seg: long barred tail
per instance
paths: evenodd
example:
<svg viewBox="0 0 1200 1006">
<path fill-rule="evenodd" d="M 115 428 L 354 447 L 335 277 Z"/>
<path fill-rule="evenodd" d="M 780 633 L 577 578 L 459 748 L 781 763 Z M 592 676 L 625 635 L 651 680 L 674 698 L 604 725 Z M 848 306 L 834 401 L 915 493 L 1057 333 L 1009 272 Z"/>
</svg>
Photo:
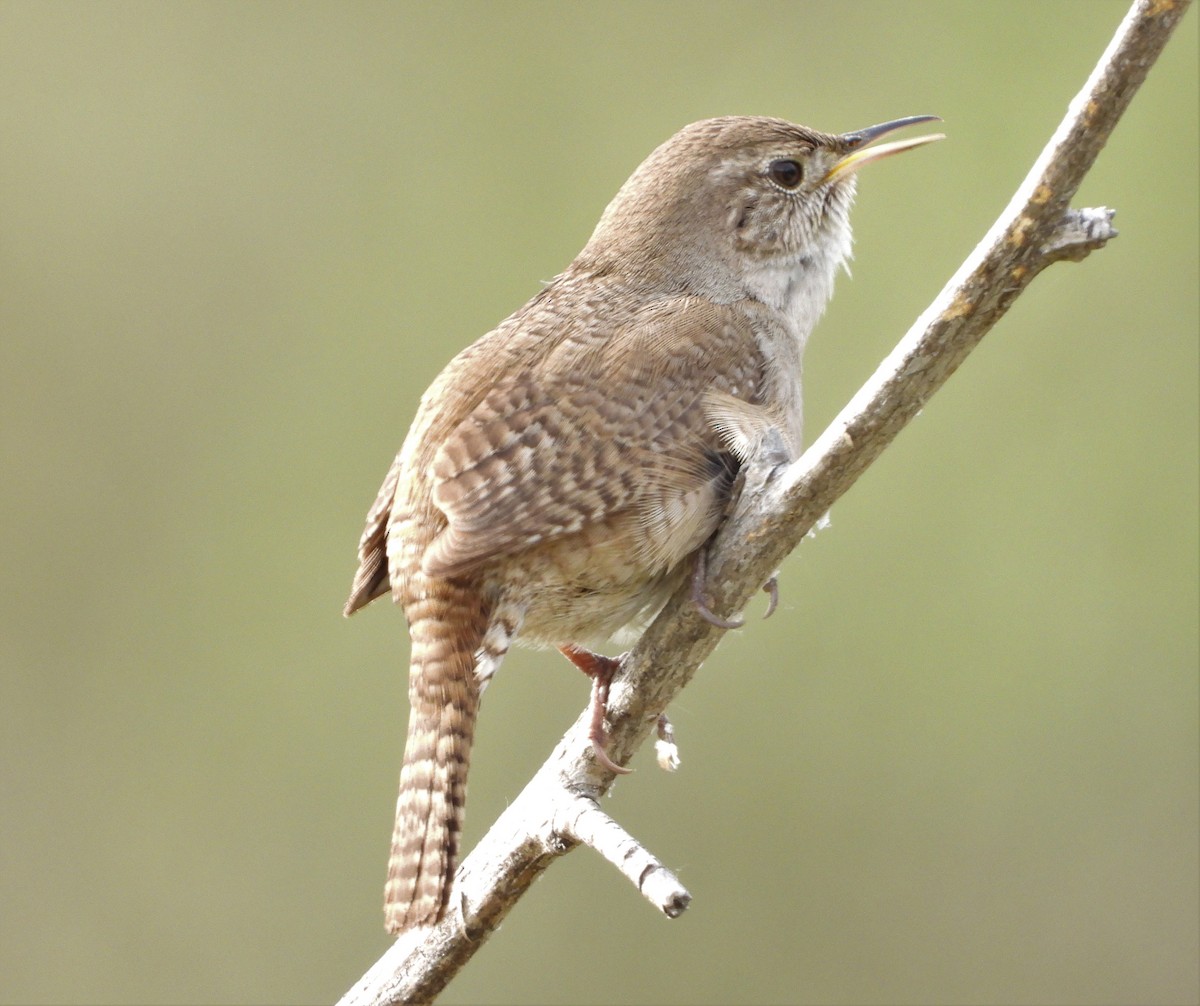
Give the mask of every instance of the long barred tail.
<svg viewBox="0 0 1200 1006">
<path fill-rule="evenodd" d="M 487 627 L 487 614 L 475 592 L 450 581 L 435 581 L 437 588 L 406 607 L 412 641 L 409 692 L 411 708 L 385 892 L 385 925 L 391 935 L 438 921 L 444 914 L 457 864 L 472 743 L 480 693 L 474 663 Z"/>
</svg>

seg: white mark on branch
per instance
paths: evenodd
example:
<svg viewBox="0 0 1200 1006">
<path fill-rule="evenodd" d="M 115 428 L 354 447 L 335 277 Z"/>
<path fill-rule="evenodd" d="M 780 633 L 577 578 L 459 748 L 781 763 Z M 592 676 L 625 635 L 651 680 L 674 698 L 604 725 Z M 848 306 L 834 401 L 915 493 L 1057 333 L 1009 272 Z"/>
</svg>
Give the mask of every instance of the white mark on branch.
<svg viewBox="0 0 1200 1006">
<path fill-rule="evenodd" d="M 1110 240 L 1118 236 L 1118 231 L 1111 225 L 1116 211 L 1105 207 L 1067 210 L 1057 226 L 1043 243 L 1040 252 L 1049 261 L 1067 260 L 1080 261 L 1093 251 L 1103 247 Z"/>
</svg>

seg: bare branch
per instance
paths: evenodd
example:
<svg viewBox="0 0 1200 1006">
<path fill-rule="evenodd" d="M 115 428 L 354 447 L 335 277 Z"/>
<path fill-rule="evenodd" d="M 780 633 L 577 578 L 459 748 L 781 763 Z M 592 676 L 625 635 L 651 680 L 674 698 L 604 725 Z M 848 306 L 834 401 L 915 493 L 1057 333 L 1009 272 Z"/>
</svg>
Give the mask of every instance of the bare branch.
<svg viewBox="0 0 1200 1006">
<path fill-rule="evenodd" d="M 1130 10 L 1095 70 L 1003 214 L 947 285 L 864 386 L 799 461 L 783 466 L 768 448 L 748 468 L 738 504 L 709 551 L 705 581 L 708 601 L 718 614 L 737 613 L 767 581 L 783 559 L 927 402 L 1039 272 L 1054 261 L 1080 260 L 1114 236 L 1111 209 L 1069 209 L 1070 200 L 1189 4 L 1189 0 L 1138 0 Z M 551 862 L 580 843 L 591 845 L 622 871 L 657 908 L 674 918 L 691 899 L 675 877 L 597 806 L 614 778 L 595 763 L 589 738 L 590 716 L 585 710 L 534 777 L 461 866 L 456 883 L 456 907 L 440 925 L 404 935 L 341 1001 L 346 1006 L 431 1001 Z M 609 754 L 622 765 L 656 728 L 661 716 L 725 632 L 698 613 L 686 584 L 649 628 L 613 682 L 609 698 Z"/>
<path fill-rule="evenodd" d="M 649 902 L 670 918 L 678 917 L 688 906 L 692 897 L 674 875 L 591 799 L 575 795 L 567 798 L 556 821 L 559 832 L 593 848 L 627 877 Z"/>
</svg>

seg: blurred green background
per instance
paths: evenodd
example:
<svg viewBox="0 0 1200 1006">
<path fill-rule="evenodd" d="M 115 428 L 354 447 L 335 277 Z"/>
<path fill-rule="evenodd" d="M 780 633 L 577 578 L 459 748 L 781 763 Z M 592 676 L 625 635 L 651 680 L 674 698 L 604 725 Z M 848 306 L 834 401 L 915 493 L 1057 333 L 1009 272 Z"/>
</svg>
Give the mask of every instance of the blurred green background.
<svg viewBox="0 0 1200 1006">
<path fill-rule="evenodd" d="M 1125 3 L 638 4 L 0 4 L 0 509 L 5 546 L 0 662 L 0 1000 L 14 1002 L 330 1002 L 386 948 L 379 905 L 405 717 L 403 619 L 383 603 L 347 623 L 340 617 L 363 517 L 425 386 L 450 356 L 518 306 L 573 257 L 616 188 L 650 149 L 687 121 L 724 113 L 775 114 L 836 131 L 916 112 L 942 114 L 949 141 L 865 171 L 855 219 L 858 257 L 813 341 L 805 368 L 810 436 L 833 417 L 980 238 L 1016 187 L 1114 32 Z M 1076 203 L 1116 206 L 1120 238 L 1081 265 L 1059 264 L 1040 278 L 964 367 L 783 569 L 781 613 L 729 636 L 673 710 L 685 765 L 671 778 L 644 752 L 607 807 L 679 873 L 696 898 L 686 917 L 668 924 L 590 851 L 556 864 L 443 997 L 445 1002 L 1195 1003 L 1198 992 L 1197 16 L 1190 14 L 1111 140 Z M 478 734 L 467 837 L 470 845 L 513 796 L 586 702 L 587 684 L 558 657 L 517 652 L 491 687 Z"/>
</svg>

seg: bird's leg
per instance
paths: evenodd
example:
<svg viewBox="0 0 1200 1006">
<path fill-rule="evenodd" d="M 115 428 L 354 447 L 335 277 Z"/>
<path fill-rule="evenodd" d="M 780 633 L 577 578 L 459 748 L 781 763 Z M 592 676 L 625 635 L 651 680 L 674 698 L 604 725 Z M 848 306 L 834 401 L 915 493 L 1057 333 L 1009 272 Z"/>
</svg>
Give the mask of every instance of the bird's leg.
<svg viewBox="0 0 1200 1006">
<path fill-rule="evenodd" d="M 592 680 L 592 688 L 590 704 L 591 720 L 589 735 L 596 761 L 604 768 L 616 774 L 629 774 L 632 770 L 618 765 L 607 755 L 606 746 L 607 739 L 604 726 L 609 690 L 613 678 L 625 656 L 609 657 L 573 644 L 558 647 L 561 653 Z"/>
<path fill-rule="evenodd" d="M 700 616 L 714 626 L 724 629 L 733 629 L 740 628 L 745 624 L 742 618 L 724 619 L 712 612 L 705 599 L 706 573 L 706 547 L 701 547 L 697 552 L 691 582 L 691 598 Z"/>
</svg>

